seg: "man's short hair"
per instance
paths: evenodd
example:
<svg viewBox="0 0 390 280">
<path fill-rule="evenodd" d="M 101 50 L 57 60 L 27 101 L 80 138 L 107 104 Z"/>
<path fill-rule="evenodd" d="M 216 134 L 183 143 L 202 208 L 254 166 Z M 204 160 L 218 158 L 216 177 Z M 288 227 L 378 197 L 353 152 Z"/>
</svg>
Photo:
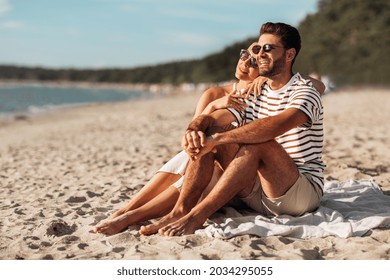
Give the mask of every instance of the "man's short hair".
<svg viewBox="0 0 390 280">
<path fill-rule="evenodd" d="M 260 32 L 260 36 L 263 34 L 271 34 L 279 37 L 280 38 L 283 45 L 286 49 L 294 48 L 296 50 L 296 54 L 295 57 L 297 56 L 301 48 L 301 38 L 298 30 L 294 27 L 290 25 L 283 23 L 277 23 L 267 22 L 261 26 Z"/>
</svg>

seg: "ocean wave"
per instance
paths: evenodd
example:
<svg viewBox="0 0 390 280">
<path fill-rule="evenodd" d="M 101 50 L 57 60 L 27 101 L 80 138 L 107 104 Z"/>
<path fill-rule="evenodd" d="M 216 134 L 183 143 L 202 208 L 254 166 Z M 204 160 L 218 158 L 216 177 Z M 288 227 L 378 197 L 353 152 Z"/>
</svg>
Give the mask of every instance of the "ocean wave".
<svg viewBox="0 0 390 280">
<path fill-rule="evenodd" d="M 26 86 L 16 86 L 0 87 L 0 119 L 23 119 L 31 116 L 45 114 L 56 111 L 83 106 L 89 104 L 108 103 L 147 98 L 153 97 L 150 93 L 136 90 L 112 89 L 81 88 L 59 87 L 49 87 L 41 85 L 30 85 Z"/>
<path fill-rule="evenodd" d="M 88 103 L 83 103 L 61 104 L 60 105 L 46 104 L 41 106 L 31 105 L 26 108 L 26 110 L 15 111 L 9 112 L 0 112 L 0 120 L 26 119 L 30 117 L 61 111 L 89 105 L 95 104 L 97 104 L 92 102 Z"/>
</svg>

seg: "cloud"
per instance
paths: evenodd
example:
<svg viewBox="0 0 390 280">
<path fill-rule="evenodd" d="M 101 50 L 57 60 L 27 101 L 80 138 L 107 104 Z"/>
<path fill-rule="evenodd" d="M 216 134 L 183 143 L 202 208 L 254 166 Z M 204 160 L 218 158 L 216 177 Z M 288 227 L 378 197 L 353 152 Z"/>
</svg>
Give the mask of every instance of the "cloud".
<svg viewBox="0 0 390 280">
<path fill-rule="evenodd" d="M 0 29 L 18 29 L 24 27 L 24 23 L 19 21 L 3 21 L 1 22 L 0 23 Z"/>
<path fill-rule="evenodd" d="M 2 15 L 10 11 L 11 10 L 11 6 L 8 0 L 0 0 L 0 15 Z"/>
<path fill-rule="evenodd" d="M 18 29 L 24 27 L 24 23 L 20 21 L 6 20 L 1 20 L 0 23 L 0 29 Z M 2 16 L 12 10 L 9 0 L 0 0 L 0 16 Z"/>
</svg>

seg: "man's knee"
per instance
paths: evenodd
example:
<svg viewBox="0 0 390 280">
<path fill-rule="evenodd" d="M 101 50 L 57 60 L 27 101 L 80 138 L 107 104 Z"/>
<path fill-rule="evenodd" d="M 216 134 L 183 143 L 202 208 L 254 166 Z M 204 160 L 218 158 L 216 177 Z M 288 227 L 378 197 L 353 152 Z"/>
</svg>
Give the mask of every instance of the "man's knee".
<svg viewBox="0 0 390 280">
<path fill-rule="evenodd" d="M 274 145 L 279 145 L 275 140 L 271 140 L 263 143 L 251 144 L 245 144 L 240 146 L 240 149 L 243 153 L 248 154 L 255 154 L 266 151 L 276 146 Z"/>
<path fill-rule="evenodd" d="M 215 155 L 215 160 L 220 164 L 221 168 L 225 170 L 232 160 L 233 160 L 237 153 L 239 149 L 239 145 L 237 144 L 223 144 L 225 145 L 221 145 L 217 146 L 217 152 Z"/>
</svg>

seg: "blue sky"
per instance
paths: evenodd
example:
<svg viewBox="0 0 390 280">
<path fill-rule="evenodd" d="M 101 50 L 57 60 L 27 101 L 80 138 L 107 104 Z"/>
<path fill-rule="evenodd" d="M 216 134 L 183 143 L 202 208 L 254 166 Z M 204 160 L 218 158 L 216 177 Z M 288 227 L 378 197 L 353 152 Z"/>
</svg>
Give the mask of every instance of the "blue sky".
<svg viewBox="0 0 390 280">
<path fill-rule="evenodd" d="M 0 0 L 0 64 L 9 64 L 23 66 L 90 68 L 115 67 L 132 67 L 186 59 L 200 58 L 208 54 L 222 50 L 225 46 L 258 34 L 259 27 L 266 21 L 280 21 L 296 26 L 307 14 L 316 12 L 317 0 L 221 0 L 217 1 L 209 0 L 42 0 Z"/>
</svg>

